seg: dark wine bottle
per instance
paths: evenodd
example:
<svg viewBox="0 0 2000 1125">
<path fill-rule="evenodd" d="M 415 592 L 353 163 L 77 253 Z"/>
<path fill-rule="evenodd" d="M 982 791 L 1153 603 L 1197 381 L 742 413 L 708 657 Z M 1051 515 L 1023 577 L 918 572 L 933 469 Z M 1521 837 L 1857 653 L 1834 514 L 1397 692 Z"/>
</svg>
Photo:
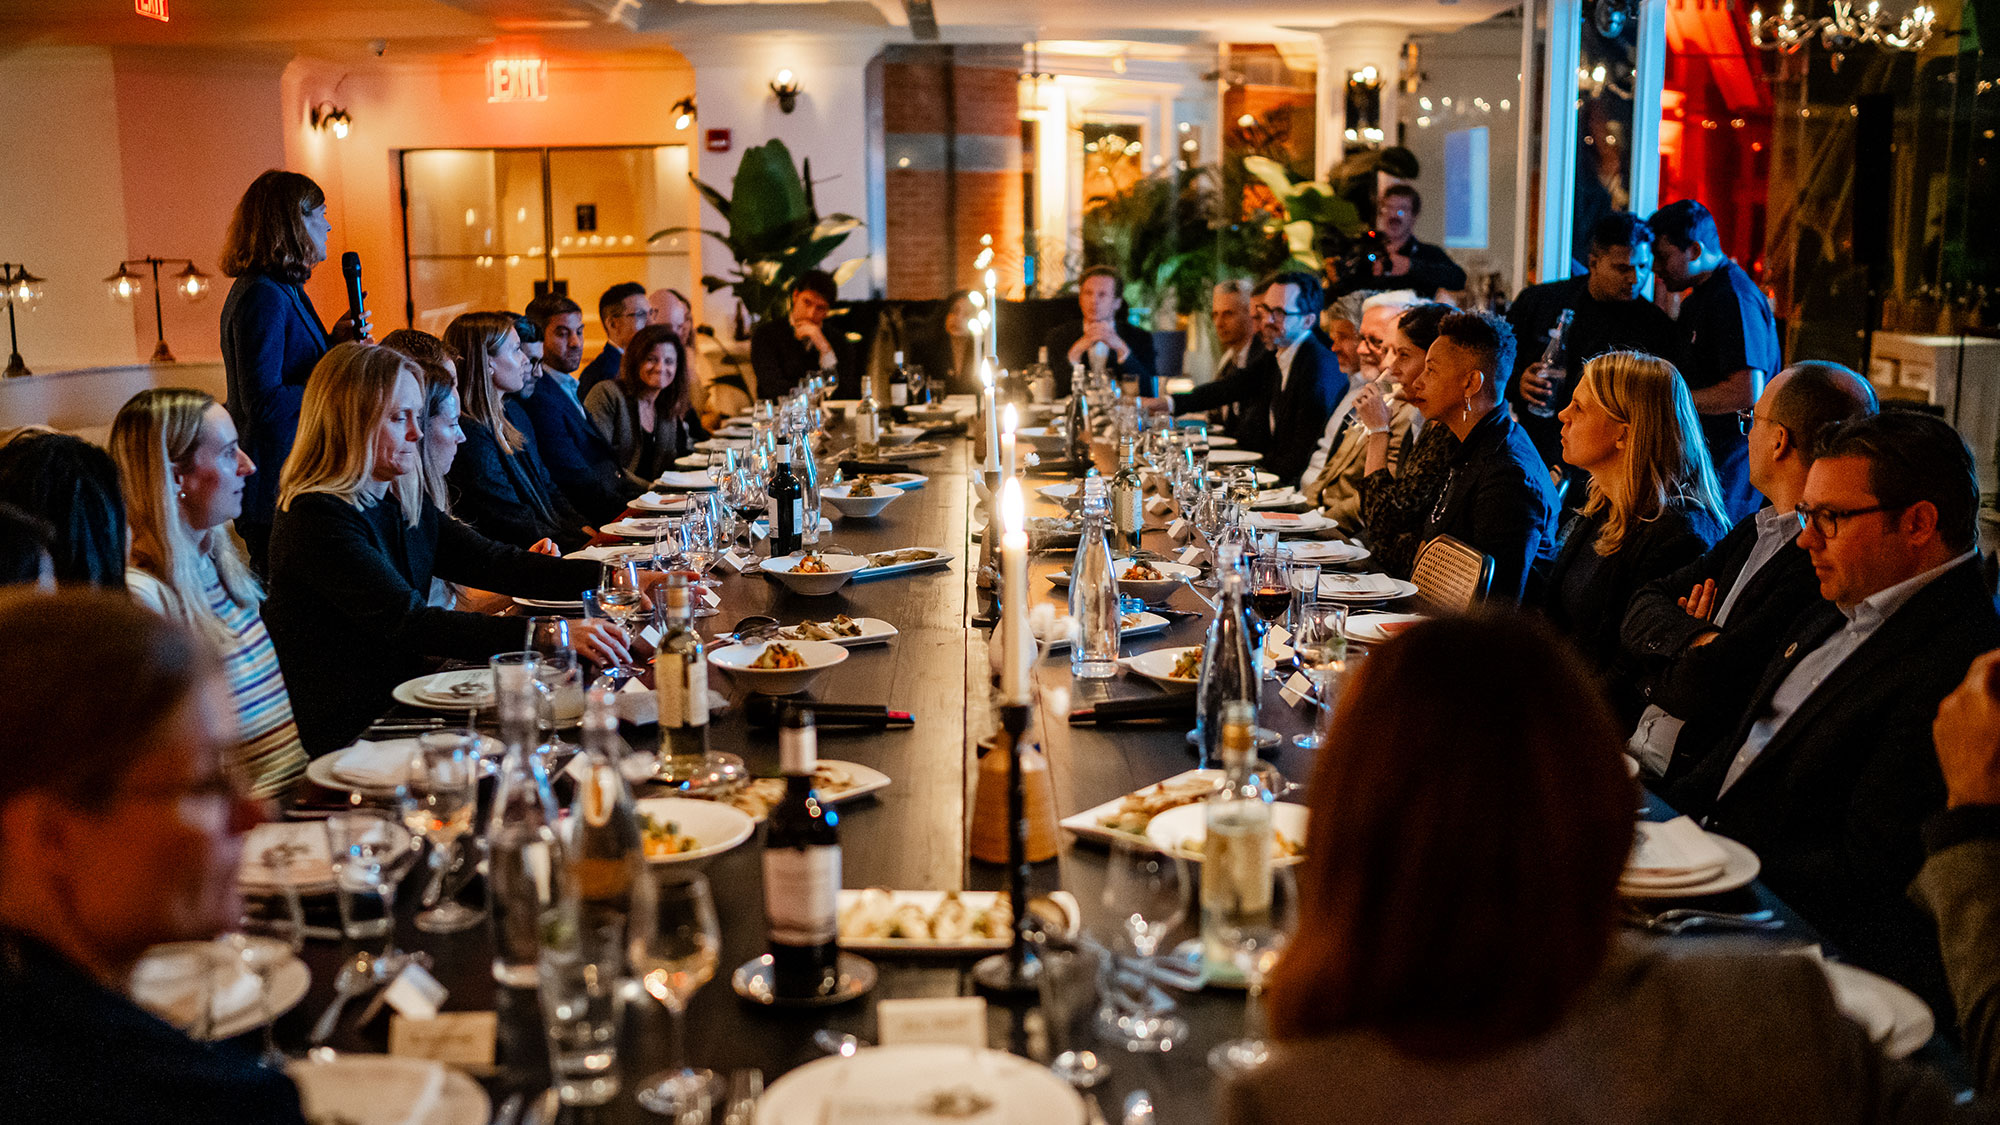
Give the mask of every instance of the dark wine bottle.
<svg viewBox="0 0 2000 1125">
<path fill-rule="evenodd" d="M 766 485 L 769 553 L 774 558 L 796 553 L 801 549 L 804 512 L 804 493 L 791 465 L 791 443 L 789 434 L 781 433 L 777 440 L 774 463 Z"/>
<path fill-rule="evenodd" d="M 906 409 L 910 404 L 910 383 L 909 374 L 905 364 L 903 352 L 897 351 L 894 356 L 894 364 L 889 372 L 888 383 L 888 401 L 887 408 L 890 418 L 899 424 L 906 420 Z"/>
<path fill-rule="evenodd" d="M 838 813 L 819 802 L 812 785 L 818 757 L 811 709 L 800 707 L 787 710 L 780 734 L 781 769 L 786 779 L 786 796 L 768 813 L 763 860 L 764 891 L 770 953 L 773 960 L 772 986 L 776 995 L 787 1000 L 829 996 L 838 991 L 838 894 L 841 883 L 841 852 L 838 840 Z"/>
</svg>

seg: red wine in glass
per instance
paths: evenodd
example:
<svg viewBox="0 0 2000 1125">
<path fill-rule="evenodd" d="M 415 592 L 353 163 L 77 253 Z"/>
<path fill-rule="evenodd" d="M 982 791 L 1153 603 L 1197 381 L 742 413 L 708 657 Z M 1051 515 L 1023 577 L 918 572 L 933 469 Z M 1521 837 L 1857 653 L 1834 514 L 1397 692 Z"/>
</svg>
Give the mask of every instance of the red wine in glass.
<svg viewBox="0 0 2000 1125">
<path fill-rule="evenodd" d="M 1279 586 L 1273 587 L 1259 586 L 1252 593 L 1252 607 L 1257 614 L 1267 625 L 1276 621 L 1285 615 L 1291 603 L 1292 593 L 1288 587 Z"/>
</svg>

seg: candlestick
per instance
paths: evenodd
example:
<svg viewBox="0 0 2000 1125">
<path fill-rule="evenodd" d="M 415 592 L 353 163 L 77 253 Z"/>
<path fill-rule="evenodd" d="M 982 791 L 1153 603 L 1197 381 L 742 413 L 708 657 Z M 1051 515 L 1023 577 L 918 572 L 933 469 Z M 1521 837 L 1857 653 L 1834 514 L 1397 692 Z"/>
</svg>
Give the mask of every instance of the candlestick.
<svg viewBox="0 0 2000 1125">
<path fill-rule="evenodd" d="M 1025 528 L 1024 503 L 1019 480 L 1010 476 L 1002 481 L 999 503 L 1002 534 L 1003 595 L 1001 604 L 1002 654 L 1002 704 L 1028 704 L 1029 652 L 1027 534 Z"/>
<path fill-rule="evenodd" d="M 993 325 L 994 330 L 989 337 L 989 356 L 997 366 L 998 359 L 997 350 L 997 275 L 994 269 L 986 268 L 984 278 L 987 300 L 986 312 L 994 318 Z"/>
<path fill-rule="evenodd" d="M 1017 466 L 1017 434 L 1019 415 L 1016 405 L 1010 402 L 1006 404 L 1001 414 L 1000 448 L 1001 452 L 1001 471 L 1004 479 L 1015 478 Z"/>
<path fill-rule="evenodd" d="M 982 400 L 984 417 L 985 455 L 984 467 L 990 472 L 997 472 L 999 468 L 998 455 L 998 417 L 996 407 L 993 366 L 990 359 L 983 359 L 981 365 Z"/>
</svg>

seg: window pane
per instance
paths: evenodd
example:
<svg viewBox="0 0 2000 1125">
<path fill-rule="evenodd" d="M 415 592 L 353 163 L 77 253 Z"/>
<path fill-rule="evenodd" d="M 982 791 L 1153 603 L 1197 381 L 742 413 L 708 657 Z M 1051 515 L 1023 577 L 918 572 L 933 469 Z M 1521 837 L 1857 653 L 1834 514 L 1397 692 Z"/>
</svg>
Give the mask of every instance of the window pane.
<svg viewBox="0 0 2000 1125">
<path fill-rule="evenodd" d="M 592 356 L 604 345 L 596 310 L 598 298 L 609 286 L 627 281 L 638 281 L 650 291 L 671 287 L 689 295 L 694 283 L 687 251 L 694 236 L 685 231 L 648 243 L 649 236 L 666 228 L 688 224 L 692 215 L 688 149 L 684 145 L 605 149 L 554 149 L 549 160 L 556 278 L 585 310 L 586 349 Z M 717 271 L 727 273 L 727 251 L 722 249 Z"/>
</svg>

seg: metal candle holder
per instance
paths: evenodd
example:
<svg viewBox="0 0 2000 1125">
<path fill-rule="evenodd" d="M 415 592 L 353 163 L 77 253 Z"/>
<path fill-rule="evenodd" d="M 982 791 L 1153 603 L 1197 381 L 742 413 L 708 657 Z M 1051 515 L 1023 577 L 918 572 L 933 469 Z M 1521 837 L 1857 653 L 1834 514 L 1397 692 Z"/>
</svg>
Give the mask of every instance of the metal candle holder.
<svg viewBox="0 0 2000 1125">
<path fill-rule="evenodd" d="M 1028 828 L 1025 812 L 1025 792 L 1019 742 L 1029 722 L 1029 706 L 1024 703 L 1004 703 L 1000 709 L 1002 736 L 994 749 L 1008 753 L 1009 891 L 1012 914 L 1012 938 L 1007 952 L 986 957 L 975 964 L 971 973 L 980 986 L 994 992 L 1034 992 L 1042 966 L 1029 944 L 1035 924 L 1028 907 L 1030 867 L 1026 854 Z"/>
</svg>

